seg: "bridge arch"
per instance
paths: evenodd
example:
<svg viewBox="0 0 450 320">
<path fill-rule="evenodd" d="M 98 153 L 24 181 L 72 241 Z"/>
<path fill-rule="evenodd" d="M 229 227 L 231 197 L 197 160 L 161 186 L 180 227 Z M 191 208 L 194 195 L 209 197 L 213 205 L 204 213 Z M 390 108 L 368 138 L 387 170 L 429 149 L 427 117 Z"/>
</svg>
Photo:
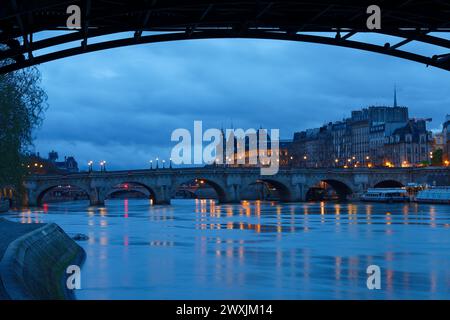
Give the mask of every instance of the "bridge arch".
<svg viewBox="0 0 450 320">
<path fill-rule="evenodd" d="M 263 177 L 265 178 L 259 178 L 246 184 L 246 185 L 241 191 L 248 190 L 251 186 L 259 184 L 263 184 L 267 186 L 270 191 L 270 188 L 274 188 L 276 192 L 275 196 L 274 194 L 268 196 L 274 196 L 278 198 L 282 202 L 292 202 L 292 195 L 291 191 L 286 183 L 277 179 L 273 178 L 269 178 Z M 259 198 L 262 195 L 258 194 L 255 195 Z M 246 198 L 241 200 L 247 200 Z M 258 200 L 264 200 L 263 198 Z"/>
<path fill-rule="evenodd" d="M 388 37 L 381 44 L 377 45 L 355 39 L 354 34 L 375 32 L 367 29 L 366 18 L 367 3 L 358 4 L 324 0 L 317 0 L 313 2 L 273 1 L 222 2 L 217 0 L 203 1 L 155 1 L 145 4 L 140 1 L 128 1 L 122 0 L 110 1 L 106 6 L 103 2 L 87 1 L 80 4 L 84 13 L 89 12 L 88 17 L 82 19 L 82 32 L 74 32 L 65 26 L 67 18 L 67 2 L 49 0 L 44 4 L 23 1 L 18 6 L 14 1 L 5 3 L 5 9 L 0 12 L 0 42 L 6 45 L 7 49 L 0 53 L 0 61 L 12 61 L 11 64 L 0 67 L 0 74 L 37 64 L 79 54 L 137 44 L 178 40 L 225 38 L 249 38 L 278 39 L 327 44 L 375 52 L 410 60 L 450 71 L 449 53 L 450 41 L 444 37 L 439 37 L 430 33 L 447 32 L 448 25 L 447 5 L 442 1 L 434 1 L 426 7 L 411 0 L 399 6 L 394 1 L 382 3 L 382 11 L 390 13 L 383 16 L 383 28 L 375 33 Z M 413 48 L 404 47 L 411 42 L 418 42 L 439 47 L 443 50 L 429 56 L 422 54 Z M 121 39 L 90 43 L 90 38 L 127 32 L 129 36 Z M 36 41 L 34 34 L 44 31 L 59 29 L 68 33 Z M 313 33 L 330 33 L 329 37 L 313 35 Z M 78 43 L 75 47 L 60 46 L 68 43 Z M 143 32 L 152 32 L 157 34 L 144 35 Z"/>
<path fill-rule="evenodd" d="M 7 185 L 0 188 L 0 199 L 4 199 L 8 201 L 9 202 L 9 206 L 12 207 L 18 199 L 18 195 L 15 187 L 13 186 Z"/>
<path fill-rule="evenodd" d="M 436 55 L 430 57 L 406 51 L 395 49 L 391 49 L 391 44 L 377 45 L 358 41 L 348 40 L 343 40 L 338 37 L 321 36 L 306 34 L 294 34 L 274 32 L 266 32 L 256 31 L 245 34 L 239 34 L 215 30 L 208 32 L 196 32 L 192 34 L 180 33 L 180 32 L 165 34 L 143 36 L 137 39 L 133 37 L 90 44 L 83 47 L 77 47 L 58 51 L 53 53 L 49 53 L 38 56 L 31 59 L 13 63 L 0 67 L 0 74 L 11 72 L 27 67 L 81 54 L 134 45 L 178 41 L 185 40 L 218 39 L 253 39 L 280 40 L 327 45 L 349 48 L 372 52 L 413 61 L 445 70 L 450 71 L 450 65 L 447 60 L 450 54 Z M 438 43 L 444 43 L 443 48 L 450 48 L 450 41 L 439 38 Z M 106 36 L 116 34 L 114 33 L 100 34 Z M 425 43 L 431 42 L 433 44 L 434 40 L 425 41 Z M 405 33 L 404 38 L 410 35 Z M 12 54 L 17 54 L 16 50 Z"/>
<path fill-rule="evenodd" d="M 336 194 L 338 200 L 347 200 L 348 196 L 349 196 L 354 192 L 350 186 L 351 184 L 347 182 L 341 180 L 329 178 L 325 178 L 318 181 L 314 184 L 311 185 L 306 188 L 306 193 L 304 199 L 307 200 L 314 200 L 314 192 L 318 190 L 325 190 L 330 187 Z"/>
<path fill-rule="evenodd" d="M 44 197 L 51 191 L 59 188 L 63 192 L 68 192 L 70 188 L 78 189 L 82 193 L 89 199 L 91 204 L 95 202 L 95 197 L 88 189 L 83 186 L 78 184 L 66 183 L 64 184 L 53 184 L 47 185 L 39 189 L 36 193 L 36 199 L 31 202 L 35 204 L 38 206 L 42 206 Z"/>
<path fill-rule="evenodd" d="M 390 179 L 386 179 L 388 180 L 383 180 L 378 182 L 374 184 L 374 188 L 401 188 L 405 186 L 402 182 L 396 180 Z"/>
<path fill-rule="evenodd" d="M 193 176 L 191 177 L 187 177 L 178 179 L 175 183 L 172 188 L 172 194 L 174 194 L 180 187 L 183 184 L 191 182 L 197 183 L 200 185 L 207 185 L 211 187 L 215 192 L 217 196 L 218 202 L 223 203 L 228 202 L 230 198 L 228 194 L 225 186 L 217 180 L 210 177 L 198 176 Z"/>
<path fill-rule="evenodd" d="M 120 192 L 123 190 L 117 190 L 118 187 L 123 186 L 130 186 L 122 191 L 128 192 L 126 191 L 137 191 L 145 195 L 146 197 L 147 195 L 150 197 L 148 198 L 152 200 L 152 203 L 157 203 L 157 201 L 161 199 L 158 197 L 154 187 L 152 187 L 142 182 L 138 182 L 133 180 L 128 181 L 128 180 L 122 182 L 116 183 L 108 187 L 106 190 L 104 198 L 106 199 L 116 192 Z M 140 190 L 136 187 L 142 187 L 145 191 Z M 146 190 L 147 194 L 145 193 L 144 193 Z"/>
</svg>

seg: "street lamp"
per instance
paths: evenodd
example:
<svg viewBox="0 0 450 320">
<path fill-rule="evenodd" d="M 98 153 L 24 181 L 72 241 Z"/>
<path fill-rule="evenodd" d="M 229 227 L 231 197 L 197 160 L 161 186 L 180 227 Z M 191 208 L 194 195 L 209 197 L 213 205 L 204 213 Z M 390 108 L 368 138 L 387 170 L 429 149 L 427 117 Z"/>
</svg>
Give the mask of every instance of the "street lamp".
<svg viewBox="0 0 450 320">
<path fill-rule="evenodd" d="M 171 170 L 172 166 L 172 158 L 169 158 L 169 167 Z"/>
<path fill-rule="evenodd" d="M 156 169 L 159 169 L 159 159 L 157 156 L 156 161 Z"/>
<path fill-rule="evenodd" d="M 101 171 L 105 172 L 106 170 L 106 161 L 102 160 L 101 162 L 100 160 Z"/>
<path fill-rule="evenodd" d="M 89 173 L 90 172 L 94 171 L 93 170 L 93 161 L 92 160 L 88 162 Z"/>
<path fill-rule="evenodd" d="M 162 167 L 164 170 L 165 166 L 165 160 L 162 160 L 163 165 Z"/>
<path fill-rule="evenodd" d="M 150 170 L 154 169 L 153 168 L 153 160 L 150 160 Z"/>
</svg>

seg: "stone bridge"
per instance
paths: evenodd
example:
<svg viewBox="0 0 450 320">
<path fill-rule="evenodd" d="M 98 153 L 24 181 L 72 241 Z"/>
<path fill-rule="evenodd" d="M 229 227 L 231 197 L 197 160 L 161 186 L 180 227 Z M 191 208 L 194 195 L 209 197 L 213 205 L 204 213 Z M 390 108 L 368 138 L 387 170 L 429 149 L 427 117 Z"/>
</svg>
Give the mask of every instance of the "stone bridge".
<svg viewBox="0 0 450 320">
<path fill-rule="evenodd" d="M 106 198 L 118 184 L 129 183 L 140 185 L 146 188 L 154 204 L 170 204 L 171 196 L 181 184 L 196 179 L 201 179 L 215 189 L 220 203 L 233 203 L 242 201 L 241 192 L 254 183 L 263 182 L 277 189 L 281 202 L 294 202 L 305 201 L 308 190 L 322 182 L 328 183 L 341 198 L 345 198 L 355 196 L 371 187 L 388 187 L 403 186 L 409 183 L 416 183 L 434 185 L 450 185 L 450 167 L 402 168 L 362 168 L 302 169 L 298 168 L 282 169 L 274 176 L 260 176 L 260 168 L 204 167 L 200 168 L 164 169 L 78 173 L 65 175 L 37 175 L 28 177 L 25 183 L 27 191 L 27 202 L 29 206 L 39 206 L 45 193 L 58 186 L 75 186 L 83 190 L 89 197 L 91 205 L 103 205 Z"/>
</svg>

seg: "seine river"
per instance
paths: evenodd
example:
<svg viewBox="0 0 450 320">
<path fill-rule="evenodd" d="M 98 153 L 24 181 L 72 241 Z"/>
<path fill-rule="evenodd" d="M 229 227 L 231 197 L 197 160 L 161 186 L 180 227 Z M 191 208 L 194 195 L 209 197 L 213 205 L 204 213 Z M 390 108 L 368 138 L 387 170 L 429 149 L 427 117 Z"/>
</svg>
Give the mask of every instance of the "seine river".
<svg viewBox="0 0 450 320">
<path fill-rule="evenodd" d="M 171 206 L 151 206 L 149 200 L 109 200 L 104 207 L 90 207 L 85 201 L 44 205 L 44 209 L 12 212 L 8 215 L 9 219 L 25 223 L 56 222 L 70 235 L 83 232 L 90 240 L 78 242 L 88 254 L 82 269 L 82 289 L 77 292 L 77 299 L 450 299 L 450 205 L 342 203 L 308 203 L 282 204 L 267 202 L 244 202 L 239 205 L 219 205 L 210 200 L 173 200 Z M 366 267 L 377 264 L 381 269 L 381 290 L 369 290 L 366 285 L 367 278 Z"/>
</svg>

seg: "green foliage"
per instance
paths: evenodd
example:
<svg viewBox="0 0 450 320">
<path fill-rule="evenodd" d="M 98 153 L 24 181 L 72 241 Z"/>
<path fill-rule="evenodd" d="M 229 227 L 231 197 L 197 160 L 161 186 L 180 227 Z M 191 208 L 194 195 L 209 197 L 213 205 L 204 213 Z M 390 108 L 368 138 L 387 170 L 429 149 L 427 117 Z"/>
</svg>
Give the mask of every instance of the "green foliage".
<svg viewBox="0 0 450 320">
<path fill-rule="evenodd" d="M 41 77 L 40 72 L 35 68 L 28 68 L 4 75 L 0 75 L 0 186 L 8 186 L 13 187 L 20 195 L 23 187 L 23 179 L 25 175 L 25 171 L 22 165 L 23 156 L 33 144 L 33 130 L 40 126 L 43 120 L 43 114 L 47 106 L 47 96 L 44 90 L 40 87 Z"/>
<path fill-rule="evenodd" d="M 431 161 L 432 165 L 435 166 L 442 166 L 443 164 L 443 151 L 442 149 L 438 149 L 433 152 L 433 157 Z"/>
</svg>

